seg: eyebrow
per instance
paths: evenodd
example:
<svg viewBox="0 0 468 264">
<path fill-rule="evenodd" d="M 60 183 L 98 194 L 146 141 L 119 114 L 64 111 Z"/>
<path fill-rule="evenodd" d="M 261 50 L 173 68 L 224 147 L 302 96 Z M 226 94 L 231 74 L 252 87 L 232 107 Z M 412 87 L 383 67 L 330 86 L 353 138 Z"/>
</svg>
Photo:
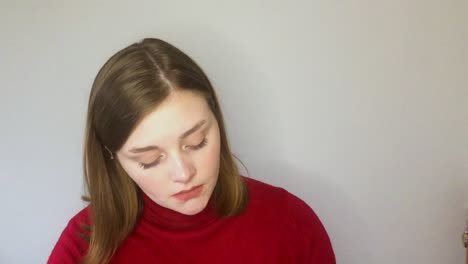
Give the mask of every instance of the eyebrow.
<svg viewBox="0 0 468 264">
<path fill-rule="evenodd" d="M 183 133 L 183 134 L 179 136 L 179 140 L 181 140 L 187 137 L 195 132 L 206 123 L 206 120 L 202 120 L 197 123 L 191 128 Z M 151 146 L 147 146 L 139 148 L 134 148 L 129 151 L 129 152 L 134 153 L 140 153 L 152 150 L 156 150 L 161 148 L 160 147 L 153 145 L 149 145 Z"/>
</svg>

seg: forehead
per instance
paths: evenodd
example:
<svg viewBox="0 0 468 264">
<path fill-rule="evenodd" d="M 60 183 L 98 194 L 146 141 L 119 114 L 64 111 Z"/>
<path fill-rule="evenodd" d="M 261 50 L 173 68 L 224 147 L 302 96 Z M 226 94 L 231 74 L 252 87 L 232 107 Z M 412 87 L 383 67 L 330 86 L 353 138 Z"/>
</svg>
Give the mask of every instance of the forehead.
<svg viewBox="0 0 468 264">
<path fill-rule="evenodd" d="M 178 91 L 173 93 L 167 98 L 154 110 L 145 117 L 136 127 L 123 146 L 123 150 L 127 150 L 133 147 L 138 146 L 163 143 L 166 140 L 173 140 L 177 138 L 184 132 L 189 129 L 198 122 L 205 119 L 209 124 L 212 116 L 211 111 L 204 98 L 201 96 L 192 92 L 184 91 Z"/>
</svg>

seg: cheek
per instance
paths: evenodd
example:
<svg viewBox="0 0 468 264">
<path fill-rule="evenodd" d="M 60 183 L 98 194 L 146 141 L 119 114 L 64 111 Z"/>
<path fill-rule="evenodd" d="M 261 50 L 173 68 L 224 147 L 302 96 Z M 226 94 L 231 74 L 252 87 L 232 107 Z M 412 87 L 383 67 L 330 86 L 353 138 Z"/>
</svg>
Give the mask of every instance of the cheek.
<svg viewBox="0 0 468 264">
<path fill-rule="evenodd" d="M 122 167 L 130 178 L 142 189 L 146 189 L 151 188 L 152 184 L 153 185 L 152 181 L 154 181 L 155 177 L 149 177 L 148 175 L 144 175 L 144 174 L 141 169 L 137 165 L 133 164 L 132 165 L 130 161 L 128 162 L 122 162 L 121 165 Z"/>
</svg>

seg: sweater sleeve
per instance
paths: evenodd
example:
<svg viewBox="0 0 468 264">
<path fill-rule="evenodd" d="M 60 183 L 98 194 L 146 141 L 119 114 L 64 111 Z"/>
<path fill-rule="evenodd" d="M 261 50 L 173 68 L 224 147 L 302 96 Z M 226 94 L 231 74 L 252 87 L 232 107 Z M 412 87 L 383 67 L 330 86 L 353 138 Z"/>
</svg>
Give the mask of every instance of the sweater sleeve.
<svg viewBox="0 0 468 264">
<path fill-rule="evenodd" d="M 294 263 L 313 264 L 335 264 L 336 262 L 334 252 L 328 235 L 322 223 L 311 207 L 302 200 L 290 193 L 288 201 L 288 206 L 290 219 L 294 232 L 289 233 L 292 237 L 291 240 L 297 242 L 295 250 L 296 250 L 297 262 Z"/>
<path fill-rule="evenodd" d="M 80 259 L 83 257 L 86 252 L 88 246 L 88 242 L 84 239 L 82 235 L 84 231 L 82 224 L 89 225 L 88 216 L 88 212 L 87 208 L 82 210 L 70 220 L 60 236 L 50 255 L 47 263 L 50 264 L 57 264 L 55 263 L 66 264 L 79 263 Z"/>
</svg>

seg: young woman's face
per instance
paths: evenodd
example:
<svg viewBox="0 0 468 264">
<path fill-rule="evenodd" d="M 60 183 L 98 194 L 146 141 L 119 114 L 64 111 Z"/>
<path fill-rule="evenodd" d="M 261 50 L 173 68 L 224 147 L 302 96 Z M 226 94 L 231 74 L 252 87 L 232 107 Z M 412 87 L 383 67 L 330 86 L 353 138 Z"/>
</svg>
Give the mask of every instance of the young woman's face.
<svg viewBox="0 0 468 264">
<path fill-rule="evenodd" d="M 220 158 L 220 135 L 217 121 L 203 97 L 188 91 L 178 91 L 173 93 L 151 113 L 143 119 L 129 137 L 123 146 L 117 153 L 117 157 L 126 172 L 142 190 L 146 194 L 155 202 L 162 206 L 187 215 L 193 215 L 203 210 L 207 204 L 216 184 L 218 178 Z M 188 190 L 192 191 L 181 193 Z"/>
</svg>

